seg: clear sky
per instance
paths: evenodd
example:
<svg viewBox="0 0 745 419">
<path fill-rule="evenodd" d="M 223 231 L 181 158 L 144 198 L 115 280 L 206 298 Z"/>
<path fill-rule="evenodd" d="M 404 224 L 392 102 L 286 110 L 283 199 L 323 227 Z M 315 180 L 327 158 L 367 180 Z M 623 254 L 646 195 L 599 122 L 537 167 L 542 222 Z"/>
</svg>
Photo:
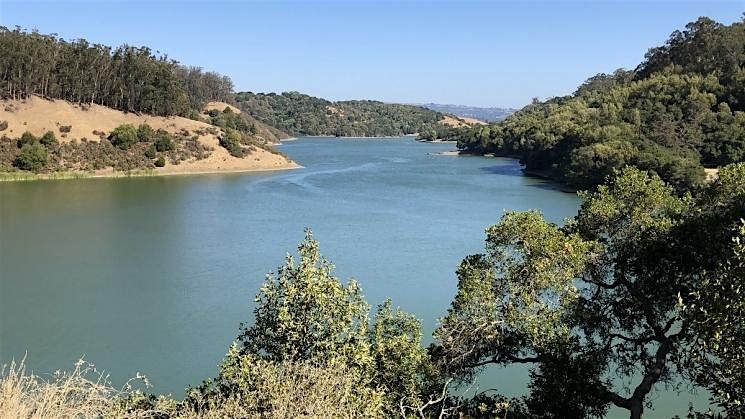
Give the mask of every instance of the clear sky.
<svg viewBox="0 0 745 419">
<path fill-rule="evenodd" d="M 103 1 L 53 2 L 0 0 L 0 25 L 22 27 L 60 35 L 66 39 L 79 38 L 110 45 L 146 45 L 188 65 L 195 65 L 231 76 L 238 91 L 277 92 L 294 90 L 331 99 L 370 99 L 409 103 L 434 102 L 481 106 L 521 107 L 533 97 L 543 98 L 571 93 L 580 82 L 597 73 L 636 67 L 649 47 L 662 44 L 672 31 L 703 15 L 727 24 L 740 20 L 745 9 L 745 0 L 687 2 L 683 1 L 464 1 L 332 2 L 304 1 L 282 2 L 234 1 Z"/>
</svg>

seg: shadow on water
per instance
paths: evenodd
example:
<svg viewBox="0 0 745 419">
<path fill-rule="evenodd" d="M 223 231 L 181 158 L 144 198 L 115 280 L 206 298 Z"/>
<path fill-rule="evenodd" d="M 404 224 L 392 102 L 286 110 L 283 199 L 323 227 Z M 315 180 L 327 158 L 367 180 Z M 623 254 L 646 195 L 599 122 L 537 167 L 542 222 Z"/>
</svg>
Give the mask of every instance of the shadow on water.
<svg viewBox="0 0 745 419">
<path fill-rule="evenodd" d="M 506 163 L 508 164 L 503 164 L 491 166 L 481 167 L 480 170 L 489 173 L 498 175 L 511 176 L 523 177 L 524 176 L 522 168 L 519 164 L 511 163 Z"/>
<path fill-rule="evenodd" d="M 481 167 L 481 171 L 496 175 L 517 177 L 530 179 L 531 181 L 526 183 L 526 186 L 534 187 L 545 190 L 558 191 L 569 193 L 573 193 L 574 192 L 562 186 L 562 184 L 546 179 L 534 176 L 526 175 L 520 165 L 515 163 L 506 163 L 508 164 L 503 164 Z"/>
</svg>

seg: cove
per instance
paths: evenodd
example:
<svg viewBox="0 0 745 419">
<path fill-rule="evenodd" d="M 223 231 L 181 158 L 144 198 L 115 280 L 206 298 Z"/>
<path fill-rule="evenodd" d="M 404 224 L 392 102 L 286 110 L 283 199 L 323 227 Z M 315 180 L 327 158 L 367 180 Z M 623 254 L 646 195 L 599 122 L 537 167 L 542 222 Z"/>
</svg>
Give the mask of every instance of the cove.
<svg viewBox="0 0 745 419">
<path fill-rule="evenodd" d="M 388 297 L 398 306 L 422 319 L 426 337 L 436 328 L 436 319 L 445 313 L 456 290 L 455 268 L 463 257 L 483 250 L 484 230 L 508 210 L 538 209 L 557 224 L 576 213 L 580 201 L 550 182 L 523 176 L 518 162 L 509 159 L 434 155 L 454 147 L 450 144 L 421 144 L 410 138 L 380 139 L 303 138 L 282 144 L 279 148 L 305 168 L 272 173 L 21 182 L 0 184 L 0 364 L 28 355 L 28 363 L 38 374 L 69 368 L 81 355 L 109 373 L 117 386 L 140 371 L 148 376 L 154 391 L 182 396 L 185 387 L 215 375 L 216 367 L 243 322 L 250 322 L 253 300 L 267 272 L 274 271 L 303 238 L 303 229 L 312 228 L 324 254 L 337 266 L 336 275 L 345 280 L 352 276 L 360 282 L 369 304 L 376 305 Z M 483 384 L 514 396 L 525 392 L 526 368 L 490 371 Z M 655 406 L 645 417 L 666 417 L 686 413 L 688 402 L 701 397 L 658 391 Z M 625 417 L 624 412 L 611 408 L 608 417 Z"/>
</svg>

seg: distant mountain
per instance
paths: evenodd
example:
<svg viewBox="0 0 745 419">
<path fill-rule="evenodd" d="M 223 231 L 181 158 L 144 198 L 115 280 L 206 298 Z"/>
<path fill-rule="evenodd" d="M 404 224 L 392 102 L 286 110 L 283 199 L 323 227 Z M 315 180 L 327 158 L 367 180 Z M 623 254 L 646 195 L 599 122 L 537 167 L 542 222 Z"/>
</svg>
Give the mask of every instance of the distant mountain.
<svg viewBox="0 0 745 419">
<path fill-rule="evenodd" d="M 502 120 L 517 110 L 511 108 L 485 107 L 476 107 L 460 105 L 428 103 L 419 105 L 437 112 L 448 113 L 460 117 L 471 118 L 486 122 L 494 122 Z"/>
</svg>

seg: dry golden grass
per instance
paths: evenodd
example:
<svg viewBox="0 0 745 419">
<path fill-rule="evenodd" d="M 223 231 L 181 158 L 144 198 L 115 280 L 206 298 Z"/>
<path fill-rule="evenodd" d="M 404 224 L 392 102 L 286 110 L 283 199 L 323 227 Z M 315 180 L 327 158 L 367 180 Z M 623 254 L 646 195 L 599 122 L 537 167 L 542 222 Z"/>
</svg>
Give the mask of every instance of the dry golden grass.
<svg viewBox="0 0 745 419">
<path fill-rule="evenodd" d="M 219 145 L 219 139 L 213 126 L 201 121 L 196 121 L 181 117 L 162 117 L 143 114 L 127 113 L 98 105 L 82 105 L 60 100 L 48 100 L 37 97 L 31 97 L 22 101 L 0 100 L 0 121 L 7 121 L 8 127 L 0 133 L 12 139 L 19 138 L 26 130 L 39 137 L 47 131 L 53 131 L 61 142 L 85 138 L 91 141 L 99 141 L 100 137 L 92 132 L 108 134 L 119 125 L 126 124 L 138 125 L 144 123 L 148 124 L 154 129 L 162 129 L 172 134 L 186 130 L 192 135 L 198 136 L 198 141 L 208 149 L 213 150 L 208 157 L 198 160 L 194 159 L 182 162 L 178 165 L 168 164 L 164 167 L 155 169 L 155 174 L 184 174 L 240 172 L 286 169 L 300 167 L 295 163 L 283 156 L 261 149 L 257 149 L 243 158 L 235 158 L 224 148 Z M 111 176 L 115 173 L 111 169 L 98 172 L 93 176 Z M 59 127 L 70 127 L 64 138 Z"/>
<path fill-rule="evenodd" d="M 0 371 L 0 419 L 118 419 L 153 418 L 188 419 L 206 418 L 210 419 L 227 418 L 244 419 L 305 418 L 309 419 L 334 418 L 344 419 L 380 417 L 382 398 L 379 392 L 373 389 L 360 391 L 358 378 L 350 370 L 317 367 L 307 363 L 283 363 L 278 365 L 263 361 L 250 365 L 251 389 L 227 398 L 209 398 L 202 403 L 180 404 L 171 398 L 162 396 L 143 403 L 138 402 L 149 398 L 128 383 L 121 390 L 112 387 L 106 376 L 96 371 L 93 365 L 80 360 L 71 372 L 59 372 L 48 378 L 38 377 L 28 372 L 23 362 L 10 364 Z M 133 380 L 142 380 L 147 386 L 147 379 L 139 376 Z"/>
<path fill-rule="evenodd" d="M 72 372 L 59 372 L 49 379 L 43 379 L 27 372 L 23 361 L 19 363 L 14 362 L 4 368 L 0 374 L 0 419 L 23 419 L 102 418 L 109 414 L 111 401 L 119 394 L 108 383 L 104 375 L 96 373 L 92 365 L 79 360 Z"/>
<path fill-rule="evenodd" d="M 204 108 L 203 113 L 207 113 L 212 110 L 216 110 L 222 113 L 226 107 L 231 109 L 233 113 L 241 114 L 241 110 L 234 106 L 224 102 L 214 101 L 207 103 Z"/>
<path fill-rule="evenodd" d="M 482 121 L 473 118 L 463 117 L 455 117 L 448 115 L 444 115 L 442 120 L 440 120 L 440 123 L 446 126 L 457 128 L 462 127 L 466 127 L 476 125 L 485 125 L 486 123 Z"/>
</svg>

